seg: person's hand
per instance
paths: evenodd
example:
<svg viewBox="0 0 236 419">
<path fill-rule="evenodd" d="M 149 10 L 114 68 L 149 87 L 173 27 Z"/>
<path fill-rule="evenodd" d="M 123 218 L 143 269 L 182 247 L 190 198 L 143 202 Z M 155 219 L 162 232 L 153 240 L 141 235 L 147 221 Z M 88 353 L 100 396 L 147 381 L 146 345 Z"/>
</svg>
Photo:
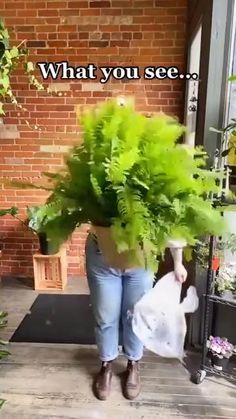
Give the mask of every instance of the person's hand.
<svg viewBox="0 0 236 419">
<path fill-rule="evenodd" d="M 180 283 L 184 283 L 186 281 L 187 277 L 187 271 L 182 263 L 177 263 L 179 264 L 176 264 L 174 269 L 176 280 L 180 282 Z"/>
</svg>

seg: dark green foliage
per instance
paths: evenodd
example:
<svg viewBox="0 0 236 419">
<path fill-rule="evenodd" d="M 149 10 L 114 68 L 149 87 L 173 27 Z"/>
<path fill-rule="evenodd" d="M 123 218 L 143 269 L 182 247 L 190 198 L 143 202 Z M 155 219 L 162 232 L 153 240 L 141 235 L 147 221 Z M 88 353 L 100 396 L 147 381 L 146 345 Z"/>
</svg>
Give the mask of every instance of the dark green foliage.
<svg viewBox="0 0 236 419">
<path fill-rule="evenodd" d="M 9 352 L 5 350 L 4 350 L 1 348 L 7 344 L 7 343 L 0 338 L 0 360 L 4 358 L 9 355 Z M 5 312 L 0 312 L 0 329 L 5 327 L 7 324 L 7 313 Z"/>
<path fill-rule="evenodd" d="M 76 227 L 84 223 L 90 223 L 102 226 L 112 226 L 114 235 L 119 251 L 136 249 L 140 243 L 148 250 L 149 258 L 148 263 L 151 267 L 153 261 L 164 252 L 168 239 L 186 239 L 190 246 L 195 245 L 198 237 L 208 233 L 219 234 L 223 231 L 220 212 L 212 208 L 211 202 L 206 199 L 210 192 L 217 192 L 216 175 L 204 169 L 207 155 L 200 149 L 190 149 L 177 143 L 185 129 L 174 119 L 163 115 L 151 118 L 146 118 L 137 112 L 129 105 L 121 107 L 113 100 L 86 111 L 80 117 L 83 133 L 83 144 L 73 148 L 66 160 L 65 170 L 58 174 L 46 174 L 51 182 L 52 193 L 45 207 L 40 210 L 46 214 L 43 226 L 51 240 L 65 241 Z"/>
<path fill-rule="evenodd" d="M 7 351 L 2 348 L 7 344 L 7 343 L 0 338 L 0 360 L 1 360 L 7 357 L 7 356 L 11 354 Z M 5 327 L 7 324 L 7 313 L 5 312 L 0 312 L 0 329 Z M 0 408 L 2 407 L 5 402 L 5 400 L 1 399 L 0 400 Z"/>
<path fill-rule="evenodd" d="M 0 209 L 0 216 L 10 215 L 15 216 L 17 215 L 18 211 L 19 210 L 15 207 L 12 207 L 8 209 Z"/>
</svg>

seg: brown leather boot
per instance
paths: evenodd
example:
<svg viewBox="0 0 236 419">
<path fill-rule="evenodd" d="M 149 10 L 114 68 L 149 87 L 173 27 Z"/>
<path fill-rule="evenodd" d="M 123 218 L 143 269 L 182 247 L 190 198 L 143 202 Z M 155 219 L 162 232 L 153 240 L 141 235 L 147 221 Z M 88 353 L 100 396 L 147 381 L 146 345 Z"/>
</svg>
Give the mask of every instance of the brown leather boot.
<svg viewBox="0 0 236 419">
<path fill-rule="evenodd" d="M 112 361 L 108 362 L 102 362 L 102 365 L 100 371 L 97 376 L 94 385 L 94 389 L 96 397 L 100 400 L 105 400 L 109 397 L 111 388 L 112 372 Z"/>
<path fill-rule="evenodd" d="M 129 360 L 127 365 L 126 376 L 124 387 L 124 395 L 127 399 L 132 400 L 136 398 L 139 394 L 141 389 L 140 376 L 139 369 L 139 365 L 138 361 L 131 361 Z"/>
</svg>

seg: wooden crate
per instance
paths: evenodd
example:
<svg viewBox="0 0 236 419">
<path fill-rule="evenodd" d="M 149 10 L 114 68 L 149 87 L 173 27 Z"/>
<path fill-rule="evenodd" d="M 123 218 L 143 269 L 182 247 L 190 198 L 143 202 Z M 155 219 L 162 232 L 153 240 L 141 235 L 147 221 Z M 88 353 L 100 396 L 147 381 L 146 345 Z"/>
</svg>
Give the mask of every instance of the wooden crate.
<svg viewBox="0 0 236 419">
<path fill-rule="evenodd" d="M 34 279 L 34 290 L 54 290 L 58 289 L 63 291 L 67 282 L 67 266 L 66 249 L 62 248 L 58 254 L 52 255 L 43 255 L 39 253 L 33 255 Z"/>
</svg>

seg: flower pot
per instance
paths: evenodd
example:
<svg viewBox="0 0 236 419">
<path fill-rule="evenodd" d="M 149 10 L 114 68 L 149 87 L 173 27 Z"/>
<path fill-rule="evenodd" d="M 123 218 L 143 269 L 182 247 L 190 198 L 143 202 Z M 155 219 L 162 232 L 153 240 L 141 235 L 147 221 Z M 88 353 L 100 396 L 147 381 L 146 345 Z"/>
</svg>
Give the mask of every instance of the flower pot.
<svg viewBox="0 0 236 419">
<path fill-rule="evenodd" d="M 212 262 L 212 269 L 213 271 L 217 271 L 219 269 L 220 265 L 220 258 L 218 257 L 213 257 Z"/>
<path fill-rule="evenodd" d="M 233 298 L 233 292 L 230 290 L 226 290 L 228 291 L 224 291 L 221 295 L 223 296 L 221 297 L 227 300 L 232 300 Z"/>
<path fill-rule="evenodd" d="M 40 253 L 44 255 L 51 255 L 55 254 L 59 252 L 59 248 L 49 241 L 47 239 L 46 233 L 38 233 L 38 236 L 40 248 Z"/>
<path fill-rule="evenodd" d="M 141 267 L 145 268 L 145 258 L 141 248 L 131 251 L 126 251 L 119 253 L 115 242 L 112 235 L 112 229 L 109 227 L 93 226 L 92 230 L 96 236 L 100 250 L 101 251 L 106 262 L 109 266 L 115 269 L 119 269 L 123 270 Z"/>
<path fill-rule="evenodd" d="M 214 368 L 219 371 L 222 371 L 226 369 L 229 361 L 229 359 L 222 356 L 223 355 L 212 354 L 212 363 Z"/>
<path fill-rule="evenodd" d="M 217 289 L 216 291 L 216 295 L 226 300 L 232 300 L 234 299 L 233 292 L 230 290 L 228 290 L 220 292 Z"/>
</svg>

